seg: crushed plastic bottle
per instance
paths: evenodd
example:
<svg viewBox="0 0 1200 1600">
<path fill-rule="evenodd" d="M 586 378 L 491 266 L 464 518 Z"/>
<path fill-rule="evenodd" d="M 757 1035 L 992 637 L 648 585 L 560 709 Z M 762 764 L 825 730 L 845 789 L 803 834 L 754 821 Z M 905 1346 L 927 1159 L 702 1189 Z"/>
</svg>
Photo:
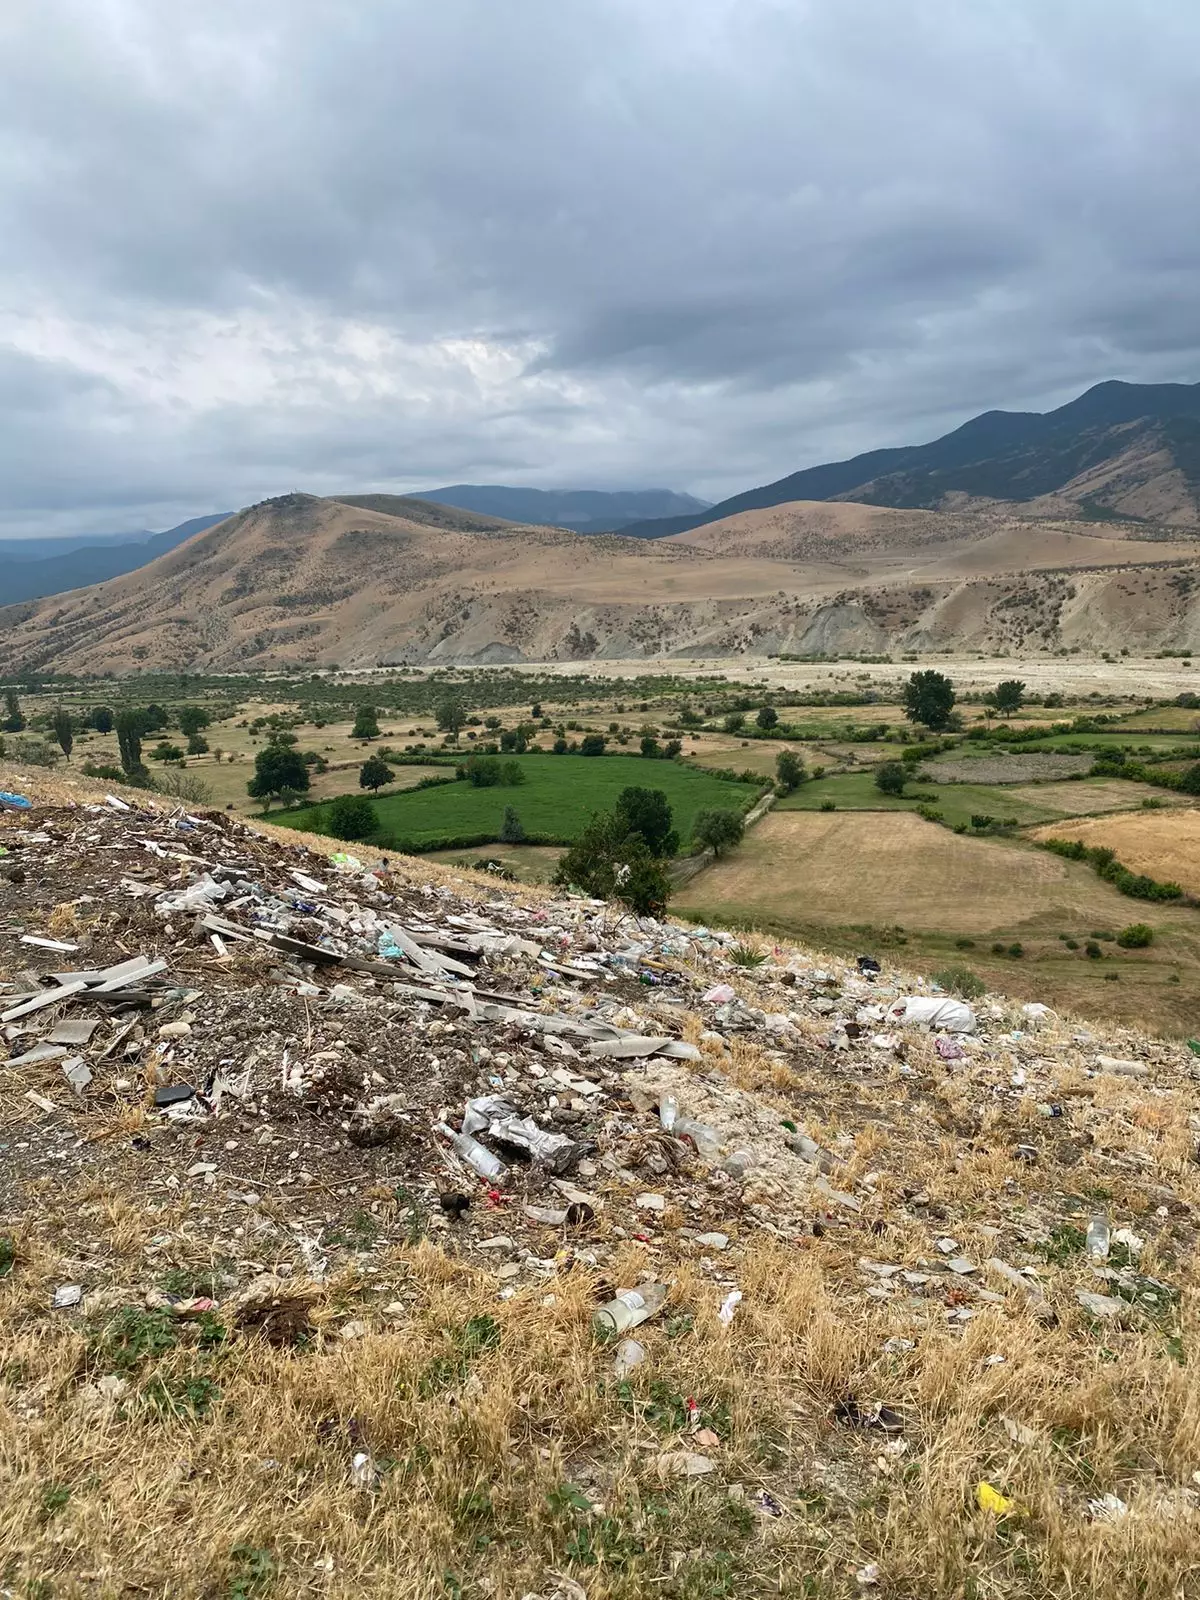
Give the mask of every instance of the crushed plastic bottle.
<svg viewBox="0 0 1200 1600">
<path fill-rule="evenodd" d="M 668 1284 L 653 1282 L 640 1285 L 636 1288 L 619 1291 L 612 1300 L 595 1312 L 592 1322 L 598 1332 L 604 1335 L 622 1334 L 638 1326 L 658 1313 L 665 1304 L 668 1292 Z"/>
</svg>

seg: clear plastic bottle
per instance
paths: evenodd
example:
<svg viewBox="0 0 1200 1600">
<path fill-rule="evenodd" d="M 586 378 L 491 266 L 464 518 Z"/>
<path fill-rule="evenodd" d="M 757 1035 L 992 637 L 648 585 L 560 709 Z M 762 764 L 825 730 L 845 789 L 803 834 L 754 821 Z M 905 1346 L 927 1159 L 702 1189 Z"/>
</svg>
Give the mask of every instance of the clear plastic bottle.
<svg viewBox="0 0 1200 1600">
<path fill-rule="evenodd" d="M 668 1292 L 668 1285 L 661 1283 L 646 1283 L 635 1288 L 620 1291 L 612 1300 L 595 1312 L 593 1322 L 597 1331 L 605 1335 L 623 1334 L 654 1316 L 664 1306 Z"/>
<path fill-rule="evenodd" d="M 1101 1260 L 1108 1258 L 1110 1247 L 1110 1230 L 1108 1220 L 1104 1214 L 1098 1212 L 1090 1217 L 1086 1235 L 1086 1250 L 1090 1257 Z"/>
<path fill-rule="evenodd" d="M 439 1129 L 449 1140 L 455 1152 L 481 1177 L 499 1183 L 508 1171 L 506 1165 L 493 1153 L 468 1134 L 456 1132 L 446 1124 L 440 1124 Z"/>
</svg>

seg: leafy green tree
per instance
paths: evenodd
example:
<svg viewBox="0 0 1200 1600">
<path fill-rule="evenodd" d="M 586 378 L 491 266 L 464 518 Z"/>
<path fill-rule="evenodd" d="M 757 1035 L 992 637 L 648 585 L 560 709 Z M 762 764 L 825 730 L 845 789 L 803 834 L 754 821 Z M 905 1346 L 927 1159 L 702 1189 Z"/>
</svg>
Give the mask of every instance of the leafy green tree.
<svg viewBox="0 0 1200 1600">
<path fill-rule="evenodd" d="M 500 781 L 504 786 L 518 786 L 526 782 L 526 773 L 519 762 L 513 760 L 501 764 Z"/>
<path fill-rule="evenodd" d="M 723 720 L 723 728 L 725 732 L 735 734 L 741 731 L 745 724 L 745 715 L 738 710 L 725 716 Z"/>
<path fill-rule="evenodd" d="M 598 813 L 593 817 L 576 842 L 560 859 L 554 882 L 599 898 L 623 902 L 639 915 L 656 914 L 665 909 L 670 892 L 670 881 L 663 863 L 652 855 L 641 835 L 628 830 L 623 820 L 614 812 Z"/>
<path fill-rule="evenodd" d="M 310 786 L 309 770 L 301 754 L 294 748 L 277 744 L 270 744 L 257 753 L 255 759 L 255 776 L 247 782 L 247 792 L 251 797 L 264 800 L 269 805 L 271 799 L 283 799 L 285 790 L 297 795 L 307 793 Z"/>
<path fill-rule="evenodd" d="M 151 752 L 151 759 L 166 762 L 184 760 L 184 749 L 164 739 Z"/>
<path fill-rule="evenodd" d="M 377 814 L 371 802 L 366 796 L 347 794 L 334 799 L 327 814 L 327 823 L 330 833 L 337 838 L 353 841 L 365 839 L 378 831 L 379 824 Z"/>
<path fill-rule="evenodd" d="M 776 709 L 772 706 L 766 705 L 759 710 L 755 719 L 758 727 L 764 731 L 772 729 L 777 726 L 779 719 Z"/>
<path fill-rule="evenodd" d="M 660 745 L 656 737 L 648 734 L 642 736 L 640 740 L 640 752 L 643 757 L 649 759 L 657 759 L 661 753 Z"/>
<path fill-rule="evenodd" d="M 629 786 L 622 790 L 616 801 L 615 814 L 629 832 L 640 836 L 653 856 L 661 859 L 673 856 L 679 848 L 678 834 L 673 825 L 673 814 L 665 792 L 657 789 Z"/>
<path fill-rule="evenodd" d="M 54 736 L 65 757 L 69 760 L 73 746 L 73 738 L 74 734 L 73 721 L 68 711 L 60 704 L 55 710 L 52 727 Z"/>
<path fill-rule="evenodd" d="M 467 708 L 461 697 L 452 694 L 442 701 L 436 709 L 436 722 L 439 730 L 451 734 L 457 744 L 461 730 L 467 721 Z"/>
<path fill-rule="evenodd" d="M 891 796 L 899 796 L 903 794 L 908 778 L 908 772 L 902 762 L 884 762 L 875 769 L 874 780 L 876 788 L 883 794 Z"/>
<path fill-rule="evenodd" d="M 531 718 L 535 721 L 541 721 L 543 717 L 543 710 L 540 702 L 535 702 L 531 708 Z"/>
<path fill-rule="evenodd" d="M 349 737 L 356 739 L 370 740 L 381 736 L 375 708 L 369 704 L 362 704 L 357 707 L 356 718 Z"/>
<path fill-rule="evenodd" d="M 704 717 L 688 704 L 685 704 L 680 710 L 678 717 L 679 724 L 686 728 L 693 728 L 703 725 Z"/>
<path fill-rule="evenodd" d="M 936 670 L 929 669 L 912 673 L 904 689 L 904 714 L 911 722 L 923 724 L 934 731 L 940 731 L 948 725 L 956 700 L 956 695 L 950 679 Z"/>
<path fill-rule="evenodd" d="M 379 756 L 371 756 L 362 764 L 359 774 L 359 786 L 374 792 L 391 782 L 393 777 L 392 769 Z"/>
<path fill-rule="evenodd" d="M 208 741 L 201 732 L 197 731 L 188 735 L 187 746 L 187 754 L 192 755 L 198 755 L 208 753 L 209 749 Z"/>
<path fill-rule="evenodd" d="M 1020 680 L 1012 679 L 1003 681 L 997 684 L 992 698 L 996 710 L 1001 716 L 1010 717 L 1022 707 L 1027 686 Z"/>
<path fill-rule="evenodd" d="M 10 690 L 5 693 L 5 718 L 2 725 L 3 731 L 7 733 L 20 733 L 26 728 L 26 719 L 20 707 L 18 696 L 14 691 Z"/>
<path fill-rule="evenodd" d="M 776 772 L 778 787 L 785 794 L 793 792 L 805 779 L 805 770 L 801 760 L 797 754 L 789 749 L 779 753 L 776 759 Z"/>
<path fill-rule="evenodd" d="M 593 733 L 585 736 L 580 745 L 580 753 L 585 756 L 600 756 L 604 754 L 606 747 L 606 740 L 602 734 Z"/>
<path fill-rule="evenodd" d="M 745 822 L 742 814 L 731 809 L 711 809 L 700 812 L 696 818 L 693 829 L 693 840 L 703 848 L 711 848 L 716 856 L 720 857 L 724 851 L 740 843 L 745 833 Z"/>
<path fill-rule="evenodd" d="M 560 735 L 554 741 L 551 748 L 553 754 L 559 755 L 567 753 L 569 747 L 567 739 Z"/>
<path fill-rule="evenodd" d="M 88 721 L 91 728 L 102 734 L 110 733 L 114 726 L 114 714 L 109 706 L 98 706 L 93 708 L 89 714 Z"/>
<path fill-rule="evenodd" d="M 519 844 L 524 842 L 526 838 L 526 832 L 519 816 L 515 808 L 510 805 L 505 807 L 500 833 L 500 842 L 510 844 Z"/>
<path fill-rule="evenodd" d="M 169 717 L 165 708 L 152 701 L 148 706 L 144 708 L 145 729 L 147 733 L 156 732 L 168 726 L 169 722 Z"/>
<path fill-rule="evenodd" d="M 115 720 L 121 766 L 127 776 L 132 777 L 144 774 L 145 770 L 142 760 L 142 738 L 148 730 L 144 711 L 140 709 L 127 709 L 120 712 Z"/>
<path fill-rule="evenodd" d="M 185 705 L 178 710 L 177 720 L 181 731 L 188 739 L 199 734 L 211 724 L 211 714 L 206 708 L 196 705 Z"/>
<path fill-rule="evenodd" d="M 663 748 L 662 754 L 665 759 L 673 760 L 680 756 L 682 752 L 682 743 L 678 738 L 667 741 Z"/>
</svg>

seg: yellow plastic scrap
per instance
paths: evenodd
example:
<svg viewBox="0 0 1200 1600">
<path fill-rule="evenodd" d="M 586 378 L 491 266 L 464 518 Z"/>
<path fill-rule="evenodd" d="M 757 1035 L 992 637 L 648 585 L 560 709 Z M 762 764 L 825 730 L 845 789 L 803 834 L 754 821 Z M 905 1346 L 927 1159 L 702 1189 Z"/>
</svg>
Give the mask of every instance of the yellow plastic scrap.
<svg viewBox="0 0 1200 1600">
<path fill-rule="evenodd" d="M 1014 1509 L 1014 1502 L 1001 1493 L 987 1481 L 982 1480 L 976 1485 L 975 1496 L 977 1504 L 982 1511 L 998 1516 L 1003 1516 Z"/>
</svg>

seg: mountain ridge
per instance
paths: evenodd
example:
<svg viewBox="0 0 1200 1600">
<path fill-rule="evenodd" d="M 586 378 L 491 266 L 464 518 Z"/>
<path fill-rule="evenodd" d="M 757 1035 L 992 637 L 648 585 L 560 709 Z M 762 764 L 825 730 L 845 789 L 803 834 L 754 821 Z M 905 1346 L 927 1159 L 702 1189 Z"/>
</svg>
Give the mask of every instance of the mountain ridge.
<svg viewBox="0 0 1200 1600">
<path fill-rule="evenodd" d="M 950 496 L 1027 506 L 1036 513 L 1046 496 L 1058 496 L 1056 503 L 1041 508 L 1045 514 L 1157 519 L 1173 526 L 1200 526 L 1200 384 L 1137 385 L 1109 379 L 1049 413 L 986 411 L 928 444 L 870 451 L 848 459 L 807 468 L 720 501 L 703 513 L 634 524 L 623 530 L 629 536 L 656 538 L 687 531 L 744 511 L 801 500 L 846 500 L 911 509 L 938 509 Z M 1092 495 L 1071 494 L 1071 486 L 1083 475 L 1125 459 L 1124 473 Z M 1171 473 L 1177 478 L 1162 505 L 1165 481 Z"/>
</svg>

